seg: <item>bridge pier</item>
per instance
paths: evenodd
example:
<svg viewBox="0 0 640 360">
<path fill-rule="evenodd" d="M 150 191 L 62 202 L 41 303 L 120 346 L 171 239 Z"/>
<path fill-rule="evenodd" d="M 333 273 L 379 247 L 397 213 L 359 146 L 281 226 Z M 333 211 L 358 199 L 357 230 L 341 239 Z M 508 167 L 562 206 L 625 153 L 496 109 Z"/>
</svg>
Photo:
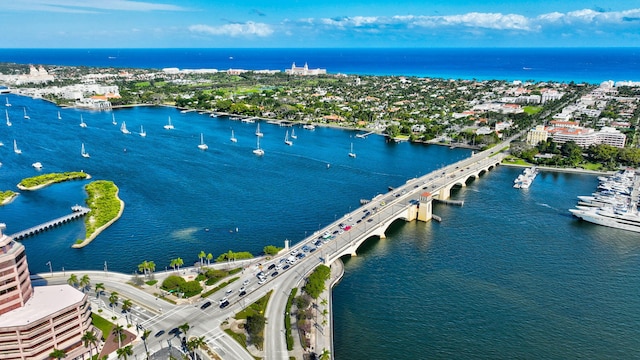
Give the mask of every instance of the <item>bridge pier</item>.
<svg viewBox="0 0 640 360">
<path fill-rule="evenodd" d="M 431 220 L 433 216 L 432 210 L 433 204 L 433 197 L 430 192 L 426 192 L 422 194 L 420 194 L 417 218 L 420 221 L 426 222 Z"/>
</svg>

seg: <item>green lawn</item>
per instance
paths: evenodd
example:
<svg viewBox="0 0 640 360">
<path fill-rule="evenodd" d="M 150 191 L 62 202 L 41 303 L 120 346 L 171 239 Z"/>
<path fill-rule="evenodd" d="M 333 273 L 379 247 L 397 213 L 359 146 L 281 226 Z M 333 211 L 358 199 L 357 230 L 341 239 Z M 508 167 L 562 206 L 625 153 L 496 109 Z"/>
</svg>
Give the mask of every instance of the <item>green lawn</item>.
<svg viewBox="0 0 640 360">
<path fill-rule="evenodd" d="M 524 112 L 529 115 L 533 115 L 541 111 L 542 109 L 542 107 L 534 106 L 525 106 L 523 109 Z"/>
<path fill-rule="evenodd" d="M 97 314 L 92 312 L 92 322 L 94 326 L 102 331 L 102 340 L 106 340 L 106 337 L 110 334 L 114 324 L 98 315 Z"/>
</svg>

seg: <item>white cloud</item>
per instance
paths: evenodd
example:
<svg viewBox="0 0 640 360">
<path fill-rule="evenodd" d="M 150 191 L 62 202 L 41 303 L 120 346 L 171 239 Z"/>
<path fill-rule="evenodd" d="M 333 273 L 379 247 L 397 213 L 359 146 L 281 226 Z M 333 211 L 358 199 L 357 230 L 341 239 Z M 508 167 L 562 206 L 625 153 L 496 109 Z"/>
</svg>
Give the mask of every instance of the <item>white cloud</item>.
<svg viewBox="0 0 640 360">
<path fill-rule="evenodd" d="M 617 25 L 632 21 L 640 20 L 640 9 L 632 9 L 621 11 L 607 11 L 601 12 L 588 9 L 584 9 L 563 13 L 555 12 L 538 16 L 536 20 L 541 23 L 556 24 L 604 24 Z"/>
<path fill-rule="evenodd" d="M 128 11 L 184 11 L 188 9 L 175 5 L 140 1 L 122 0 L 108 0 L 104 1 L 100 0 L 20 0 L 3 4 L 3 9 L 8 10 L 54 12 L 83 13 L 89 13 L 107 10 Z"/>
<path fill-rule="evenodd" d="M 219 26 L 212 26 L 199 24 L 190 26 L 189 30 L 193 32 L 202 33 L 212 35 L 241 36 L 252 36 L 265 37 L 270 35 L 273 33 L 273 29 L 269 25 L 262 23 L 247 22 L 245 23 L 241 23 L 227 24 Z"/>
</svg>

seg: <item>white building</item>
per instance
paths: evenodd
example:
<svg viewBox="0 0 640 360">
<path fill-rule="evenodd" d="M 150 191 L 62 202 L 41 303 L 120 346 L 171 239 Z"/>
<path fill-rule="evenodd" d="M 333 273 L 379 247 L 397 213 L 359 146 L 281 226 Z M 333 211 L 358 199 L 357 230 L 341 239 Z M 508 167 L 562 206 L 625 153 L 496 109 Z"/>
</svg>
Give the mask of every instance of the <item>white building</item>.
<svg viewBox="0 0 640 360">
<path fill-rule="evenodd" d="M 308 76 L 309 75 L 315 75 L 326 74 L 326 69 L 309 69 L 308 65 L 309 64 L 305 63 L 304 67 L 297 67 L 294 61 L 291 68 L 289 69 L 285 69 L 285 73 L 287 74 L 296 75 Z"/>
</svg>

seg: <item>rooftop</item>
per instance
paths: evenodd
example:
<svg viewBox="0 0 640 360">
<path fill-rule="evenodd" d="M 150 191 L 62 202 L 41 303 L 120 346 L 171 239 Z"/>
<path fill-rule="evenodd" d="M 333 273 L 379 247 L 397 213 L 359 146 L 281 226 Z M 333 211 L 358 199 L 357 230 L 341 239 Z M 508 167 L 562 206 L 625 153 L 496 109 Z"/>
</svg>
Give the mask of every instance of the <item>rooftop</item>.
<svg viewBox="0 0 640 360">
<path fill-rule="evenodd" d="M 22 307 L 4 314 L 0 318 L 0 327 L 7 327 L 24 326 L 38 321 L 54 313 L 64 309 L 74 304 L 81 302 L 85 294 L 69 285 L 56 285 L 52 286 L 46 286 L 34 287 L 34 291 L 30 300 Z"/>
</svg>

